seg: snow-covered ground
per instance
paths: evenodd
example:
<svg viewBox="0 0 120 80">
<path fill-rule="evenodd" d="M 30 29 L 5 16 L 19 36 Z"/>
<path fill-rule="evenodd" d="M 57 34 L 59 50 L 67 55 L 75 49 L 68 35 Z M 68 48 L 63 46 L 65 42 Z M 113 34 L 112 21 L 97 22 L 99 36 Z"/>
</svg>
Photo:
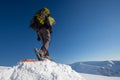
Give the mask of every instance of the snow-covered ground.
<svg viewBox="0 0 120 80">
<path fill-rule="evenodd" d="M 87 80 L 120 80 L 120 77 L 115 77 L 105 76 L 92 74 L 80 73 L 80 75 L 81 75 Z"/>
<path fill-rule="evenodd" d="M 70 66 L 64 64 L 60 64 L 47 60 L 45 61 L 29 62 L 21 62 L 16 65 L 17 66 L 9 67 L 5 67 L 1 66 L 0 69 L 0 80 L 86 80 L 82 77 L 81 76 L 81 75 L 73 70 L 72 69 Z"/>
<path fill-rule="evenodd" d="M 88 62 L 80 63 L 82 62 L 72 64 L 71 66 L 73 67 L 71 68 L 71 67 L 70 66 L 63 64 L 56 63 L 48 60 L 44 61 L 30 62 L 20 62 L 16 65 L 12 67 L 10 67 L 0 66 L 0 80 L 120 80 L 120 78 L 119 74 L 114 73 L 116 74 L 111 75 L 111 73 L 108 69 L 106 70 L 106 68 L 112 69 L 112 72 L 117 71 L 117 73 L 119 73 L 120 67 L 119 61 L 115 62 L 117 61 L 114 61 L 110 62 L 112 61 L 95 62 Z M 102 72 L 103 73 L 107 73 L 106 71 L 108 71 L 109 76 L 105 76 L 106 74 L 105 75 L 101 74 L 101 70 L 99 73 L 99 68 L 103 67 Z M 76 71 L 75 71 L 72 68 L 76 69 Z M 76 72 L 78 69 L 78 71 L 79 73 Z M 114 76 L 117 75 L 117 77 Z M 80 72 L 81 71 L 83 72 Z"/>
</svg>

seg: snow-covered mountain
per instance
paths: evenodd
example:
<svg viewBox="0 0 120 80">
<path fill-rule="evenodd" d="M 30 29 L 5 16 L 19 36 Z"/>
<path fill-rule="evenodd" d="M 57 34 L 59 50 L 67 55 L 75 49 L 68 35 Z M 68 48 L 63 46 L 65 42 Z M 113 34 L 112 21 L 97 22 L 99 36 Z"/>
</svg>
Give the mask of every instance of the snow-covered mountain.
<svg viewBox="0 0 120 80">
<path fill-rule="evenodd" d="M 91 61 L 87 62 L 79 62 L 71 64 L 70 65 L 74 70 L 80 73 L 96 74 L 98 75 L 111 76 L 115 76 L 120 77 L 120 61 Z"/>
<path fill-rule="evenodd" d="M 0 69 L 0 80 L 86 80 L 82 77 L 81 76 L 81 75 L 73 70 L 72 69 L 70 66 L 62 64 L 60 64 L 47 60 L 45 61 L 29 62 L 19 62 L 16 66 L 10 67 L 5 67 L 1 66 Z"/>
</svg>

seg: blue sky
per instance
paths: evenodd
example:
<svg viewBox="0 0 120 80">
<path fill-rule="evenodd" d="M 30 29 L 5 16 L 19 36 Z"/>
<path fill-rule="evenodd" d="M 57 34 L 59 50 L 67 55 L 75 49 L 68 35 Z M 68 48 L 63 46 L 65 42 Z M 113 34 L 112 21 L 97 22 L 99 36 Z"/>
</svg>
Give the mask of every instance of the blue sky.
<svg viewBox="0 0 120 80">
<path fill-rule="evenodd" d="M 56 62 L 69 64 L 70 63 L 78 61 L 91 61 L 108 60 L 112 59 L 113 60 L 120 60 L 120 7 L 120 1 L 118 0 L 3 0 L 5 1 L 0 1 L 0 65 L 13 65 L 17 63 L 19 61 L 23 59 L 36 59 L 36 57 L 34 53 L 34 47 L 40 48 L 41 47 L 41 43 L 40 43 L 35 39 L 37 38 L 36 34 L 33 30 L 29 28 L 29 23 L 32 17 L 37 11 L 43 7 L 48 7 L 51 11 L 51 16 L 55 17 L 56 23 L 55 27 L 53 25 L 54 31 L 51 40 L 51 44 L 49 48 L 50 55 Z"/>
</svg>

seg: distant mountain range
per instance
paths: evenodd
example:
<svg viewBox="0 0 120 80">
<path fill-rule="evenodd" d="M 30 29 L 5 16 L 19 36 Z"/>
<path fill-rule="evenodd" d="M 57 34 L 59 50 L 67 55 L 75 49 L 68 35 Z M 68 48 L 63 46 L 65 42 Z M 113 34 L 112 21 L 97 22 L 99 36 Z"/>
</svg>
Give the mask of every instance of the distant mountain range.
<svg viewBox="0 0 120 80">
<path fill-rule="evenodd" d="M 97 74 L 96 75 L 112 76 L 115 76 L 120 77 L 120 61 L 90 61 L 86 62 L 77 62 L 69 65 L 74 69 L 74 70 L 80 73 Z"/>
</svg>

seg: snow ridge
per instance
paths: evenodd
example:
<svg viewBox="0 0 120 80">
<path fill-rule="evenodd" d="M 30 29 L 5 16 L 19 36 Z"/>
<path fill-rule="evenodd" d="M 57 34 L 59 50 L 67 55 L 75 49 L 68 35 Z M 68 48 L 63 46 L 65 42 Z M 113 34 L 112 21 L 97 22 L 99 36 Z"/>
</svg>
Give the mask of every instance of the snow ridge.
<svg viewBox="0 0 120 80">
<path fill-rule="evenodd" d="M 120 61 L 112 61 L 108 60 L 110 61 L 95 61 L 81 62 L 74 63 L 70 65 L 74 70 L 80 73 L 85 73 L 94 74 L 108 76 L 115 76 L 120 77 Z"/>
<path fill-rule="evenodd" d="M 71 69 L 71 67 L 67 65 L 62 64 L 58 64 L 54 62 L 47 60 L 45 61 L 29 62 L 19 62 L 16 66 L 2 70 L 0 70 L 1 71 L 0 74 L 0 80 L 85 80 L 84 78 L 80 76 L 80 74 Z M 6 76 L 7 74 L 7 78 Z"/>
</svg>

